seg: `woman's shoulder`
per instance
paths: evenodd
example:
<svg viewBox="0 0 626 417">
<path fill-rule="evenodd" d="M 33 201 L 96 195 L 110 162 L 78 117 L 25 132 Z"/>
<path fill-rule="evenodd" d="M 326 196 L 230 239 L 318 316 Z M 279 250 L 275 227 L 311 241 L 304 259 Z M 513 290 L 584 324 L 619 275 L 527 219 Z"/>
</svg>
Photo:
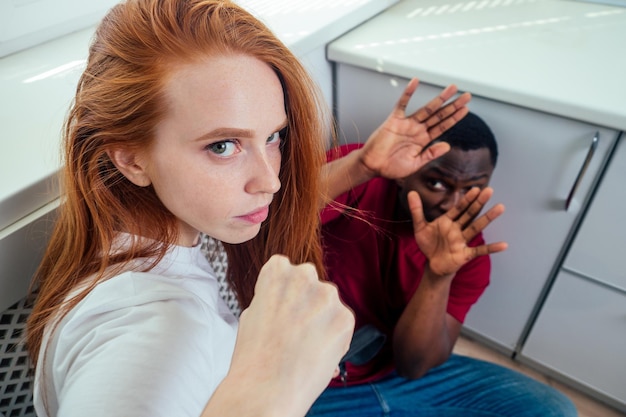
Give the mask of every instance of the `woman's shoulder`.
<svg viewBox="0 0 626 417">
<path fill-rule="evenodd" d="M 235 342 L 238 322 L 235 317 L 225 313 L 227 309 L 218 308 L 219 294 L 206 295 L 194 293 L 194 289 L 181 284 L 182 280 L 147 272 L 125 272 L 97 285 L 55 326 L 47 347 L 66 357 L 83 357 L 97 348 L 101 352 L 107 351 L 124 356 L 140 347 L 173 346 L 185 339 L 185 345 L 192 351 L 202 351 L 211 346 L 217 349 Z M 159 349 L 148 349 L 144 352 L 147 359 L 160 351 Z"/>
<path fill-rule="evenodd" d="M 166 318 L 180 320 L 185 316 L 204 316 L 208 321 L 217 309 L 218 295 L 217 283 L 213 279 L 172 275 L 165 275 L 153 272 L 147 272 L 125 271 L 96 285 L 70 312 L 64 321 L 75 323 L 83 317 L 90 320 L 94 317 L 107 315 L 112 316 L 123 314 L 129 317 L 136 315 L 162 315 Z"/>
<path fill-rule="evenodd" d="M 177 396 L 189 395 L 193 384 L 170 381 L 162 375 L 184 375 L 184 381 L 200 381 L 203 386 L 216 386 L 227 371 L 237 332 L 236 320 L 226 318 L 206 305 L 212 301 L 193 293 L 192 289 L 180 284 L 181 280 L 148 272 L 124 272 L 98 285 L 75 307 L 63 318 L 45 343 L 47 347 L 43 357 L 49 375 L 40 374 L 38 379 L 46 378 L 48 382 L 62 387 L 72 381 L 80 381 L 80 386 L 99 386 L 104 380 L 108 390 L 97 393 L 98 398 L 108 395 L 112 398 L 118 398 L 136 389 L 135 382 L 139 380 L 159 381 Z M 192 400 L 200 406 L 206 403 L 206 391 L 194 393 Z M 70 403 L 83 401 L 74 394 L 83 388 L 78 388 L 62 399 Z M 133 395 L 128 403 L 139 404 L 150 399 L 138 399 Z M 110 404 L 113 409 L 119 406 Z M 119 379 L 122 374 L 127 377 Z"/>
</svg>

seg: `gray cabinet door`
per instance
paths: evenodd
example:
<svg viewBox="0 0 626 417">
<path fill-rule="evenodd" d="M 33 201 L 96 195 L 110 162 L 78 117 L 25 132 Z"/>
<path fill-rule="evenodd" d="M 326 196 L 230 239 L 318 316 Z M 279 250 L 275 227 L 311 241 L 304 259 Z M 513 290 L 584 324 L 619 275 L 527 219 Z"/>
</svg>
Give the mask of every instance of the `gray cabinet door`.
<svg viewBox="0 0 626 417">
<path fill-rule="evenodd" d="M 603 396 L 626 412 L 626 292 L 617 291 L 587 278 L 581 277 L 564 271 L 559 274 L 551 291 L 521 352 L 521 361 L 529 359 L 593 390 L 595 395 Z"/>
<path fill-rule="evenodd" d="M 499 160 L 491 184 L 495 190 L 493 201 L 505 203 L 506 213 L 485 232 L 487 241 L 507 240 L 510 249 L 492 257 L 493 264 L 491 284 L 467 317 L 465 328 L 504 350 L 514 351 L 547 281 L 556 269 L 555 265 L 584 204 L 608 150 L 618 136 L 615 131 L 475 96 L 470 103 L 470 109 L 482 117 L 491 127 L 498 141 L 500 152 Z M 386 117 L 399 97 L 408 79 L 342 64 L 336 64 L 337 112 L 340 140 L 351 142 L 363 142 Z M 600 138 L 593 157 L 568 210 L 565 209 L 565 202 L 583 165 L 593 138 L 597 131 Z M 421 84 L 413 98 L 408 111 L 412 111 L 440 92 L 442 87 Z"/>
<path fill-rule="evenodd" d="M 626 270 L 624 262 L 626 255 L 626 139 L 622 137 L 592 203 L 565 261 L 564 267 L 573 272 L 585 275 L 609 285 L 614 286 L 626 292 Z"/>
</svg>

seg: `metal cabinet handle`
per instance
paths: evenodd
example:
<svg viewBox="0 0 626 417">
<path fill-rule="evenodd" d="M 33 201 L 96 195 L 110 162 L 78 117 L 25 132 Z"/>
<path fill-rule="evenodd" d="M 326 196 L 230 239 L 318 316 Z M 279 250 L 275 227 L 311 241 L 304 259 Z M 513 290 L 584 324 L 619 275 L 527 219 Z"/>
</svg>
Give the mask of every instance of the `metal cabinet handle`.
<svg viewBox="0 0 626 417">
<path fill-rule="evenodd" d="M 599 133 L 600 132 L 596 131 L 583 164 L 569 193 L 565 205 L 565 210 L 567 211 L 574 196 L 584 176 L 592 158 L 598 145 L 599 139 Z"/>
</svg>

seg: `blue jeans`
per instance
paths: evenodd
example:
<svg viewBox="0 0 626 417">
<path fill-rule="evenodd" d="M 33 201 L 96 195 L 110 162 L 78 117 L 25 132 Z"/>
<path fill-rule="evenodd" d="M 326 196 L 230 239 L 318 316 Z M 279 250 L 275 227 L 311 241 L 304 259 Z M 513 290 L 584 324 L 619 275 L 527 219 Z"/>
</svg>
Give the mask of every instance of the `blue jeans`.
<svg viewBox="0 0 626 417">
<path fill-rule="evenodd" d="M 573 417 L 578 415 L 575 406 L 566 396 L 557 390 L 520 373 L 495 364 L 463 356 L 453 354 L 447 362 L 431 370 L 421 378 L 414 380 L 408 380 L 393 374 L 376 382 L 347 387 L 327 388 L 313 405 L 307 416 L 343 416 L 376 417 L 384 416 L 403 417 L 417 416 L 425 417 Z"/>
</svg>

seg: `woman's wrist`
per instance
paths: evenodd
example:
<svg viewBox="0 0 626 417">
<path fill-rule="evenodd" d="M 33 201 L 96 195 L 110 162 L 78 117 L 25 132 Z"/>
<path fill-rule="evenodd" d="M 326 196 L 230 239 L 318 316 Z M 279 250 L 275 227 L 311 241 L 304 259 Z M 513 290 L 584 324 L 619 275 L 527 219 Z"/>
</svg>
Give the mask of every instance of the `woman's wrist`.
<svg viewBox="0 0 626 417">
<path fill-rule="evenodd" d="M 229 373 L 216 389 L 204 410 L 201 417 L 211 417 L 215 416 L 226 417 L 261 417 L 288 416 L 285 411 L 281 399 L 276 397 L 275 392 L 268 392 L 268 381 L 260 381 L 254 382 L 254 379 L 244 375 L 240 378 Z"/>
</svg>

